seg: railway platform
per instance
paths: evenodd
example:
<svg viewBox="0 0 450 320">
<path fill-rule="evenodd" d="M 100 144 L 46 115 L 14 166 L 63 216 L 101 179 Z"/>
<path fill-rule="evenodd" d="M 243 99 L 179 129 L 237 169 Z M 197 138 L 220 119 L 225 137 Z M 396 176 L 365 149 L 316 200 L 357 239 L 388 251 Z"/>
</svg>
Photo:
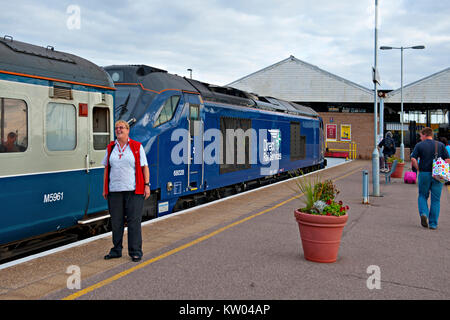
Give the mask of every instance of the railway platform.
<svg viewBox="0 0 450 320">
<path fill-rule="evenodd" d="M 417 185 L 404 184 L 402 179 L 392 179 L 388 185 L 380 178 L 381 197 L 370 197 L 369 204 L 362 204 L 362 170 L 371 170 L 371 161 L 354 160 L 316 173 L 324 179 L 332 178 L 340 192 L 337 199 L 349 205 L 349 219 L 343 233 L 337 262 L 330 264 L 313 263 L 304 259 L 297 224 L 294 217 L 294 209 L 301 206 L 293 181 L 285 181 L 246 193 L 227 198 L 215 203 L 194 208 L 182 214 L 177 214 L 143 224 L 143 260 L 135 264 L 127 255 L 126 235 L 122 258 L 105 261 L 103 257 L 111 248 L 111 236 L 107 235 L 77 246 L 0 270 L 0 300 L 113 300 L 310 300 L 374 300 L 416 300 L 450 300 L 450 188 L 445 186 L 442 193 L 439 225 L 437 231 L 421 227 L 417 207 Z"/>
</svg>

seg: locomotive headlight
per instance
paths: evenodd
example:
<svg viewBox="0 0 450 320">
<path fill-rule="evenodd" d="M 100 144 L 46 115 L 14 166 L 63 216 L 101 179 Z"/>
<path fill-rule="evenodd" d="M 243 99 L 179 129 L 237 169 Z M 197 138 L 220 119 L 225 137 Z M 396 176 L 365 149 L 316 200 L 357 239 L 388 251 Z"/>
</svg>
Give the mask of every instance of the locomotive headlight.
<svg viewBox="0 0 450 320">
<path fill-rule="evenodd" d="M 167 191 L 169 192 L 173 190 L 173 186 L 172 182 L 169 181 L 167 184 Z"/>
</svg>

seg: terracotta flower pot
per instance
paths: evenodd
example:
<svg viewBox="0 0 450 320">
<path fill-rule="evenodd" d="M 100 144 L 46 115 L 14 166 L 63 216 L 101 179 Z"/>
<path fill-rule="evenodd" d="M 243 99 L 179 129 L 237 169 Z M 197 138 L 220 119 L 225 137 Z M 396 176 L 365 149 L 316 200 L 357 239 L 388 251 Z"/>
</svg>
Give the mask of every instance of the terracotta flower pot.
<svg viewBox="0 0 450 320">
<path fill-rule="evenodd" d="M 314 215 L 305 213 L 295 210 L 295 217 L 298 223 L 305 259 L 316 262 L 327 263 L 335 262 L 337 259 L 342 233 L 348 219 L 348 215 L 338 216 Z"/>
<path fill-rule="evenodd" d="M 403 177 L 404 163 L 397 163 L 396 169 L 395 170 L 392 174 L 391 177 L 394 178 L 401 178 Z M 389 171 L 391 169 L 392 165 L 392 163 L 388 162 Z"/>
</svg>

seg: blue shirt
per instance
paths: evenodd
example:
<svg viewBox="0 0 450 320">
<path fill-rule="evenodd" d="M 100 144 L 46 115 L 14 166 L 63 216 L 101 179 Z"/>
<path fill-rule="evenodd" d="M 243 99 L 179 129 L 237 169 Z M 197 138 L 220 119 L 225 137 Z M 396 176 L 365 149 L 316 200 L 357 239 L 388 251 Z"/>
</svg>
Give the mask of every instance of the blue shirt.
<svg viewBox="0 0 450 320">
<path fill-rule="evenodd" d="M 416 145 L 412 154 L 411 153 L 411 158 L 420 159 L 419 166 L 419 171 L 426 172 L 432 172 L 432 168 L 433 160 L 435 157 L 435 145 L 437 142 L 438 146 L 437 150 L 438 152 L 437 158 L 438 156 L 445 160 L 450 158 L 449 154 L 446 149 L 443 143 L 439 142 L 435 140 L 426 139 L 426 140 L 420 142 Z"/>
</svg>

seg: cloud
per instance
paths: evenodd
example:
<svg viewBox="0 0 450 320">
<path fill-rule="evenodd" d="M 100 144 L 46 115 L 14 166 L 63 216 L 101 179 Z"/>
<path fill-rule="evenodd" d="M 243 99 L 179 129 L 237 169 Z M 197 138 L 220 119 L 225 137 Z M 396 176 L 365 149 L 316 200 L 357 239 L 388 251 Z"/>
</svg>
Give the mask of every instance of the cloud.
<svg viewBox="0 0 450 320">
<path fill-rule="evenodd" d="M 343 1 L 321 0 L 310 1 L 254 0 L 239 1 L 203 0 L 181 1 L 144 0 L 124 1 L 56 1 L 11 1 L 3 3 L 0 15 L 0 29 L 16 39 L 44 46 L 51 45 L 56 49 L 76 54 L 103 66 L 113 64 L 146 64 L 167 70 L 172 73 L 188 76 L 187 68 L 193 68 L 193 78 L 216 84 L 226 84 L 293 55 L 300 59 L 371 89 L 371 68 L 374 62 L 374 0 L 349 0 Z M 394 46 L 424 44 L 426 49 L 407 53 L 406 77 L 412 82 L 449 66 L 450 8 L 446 2 L 412 1 L 391 0 L 379 2 L 380 27 L 379 32 L 379 45 L 390 45 Z M 378 52 L 378 64 L 382 82 L 395 90 L 399 85 L 399 53 L 392 51 Z M 70 30 L 66 26 L 69 15 L 66 11 L 69 5 L 78 5 L 81 10 L 81 29 Z"/>
</svg>

